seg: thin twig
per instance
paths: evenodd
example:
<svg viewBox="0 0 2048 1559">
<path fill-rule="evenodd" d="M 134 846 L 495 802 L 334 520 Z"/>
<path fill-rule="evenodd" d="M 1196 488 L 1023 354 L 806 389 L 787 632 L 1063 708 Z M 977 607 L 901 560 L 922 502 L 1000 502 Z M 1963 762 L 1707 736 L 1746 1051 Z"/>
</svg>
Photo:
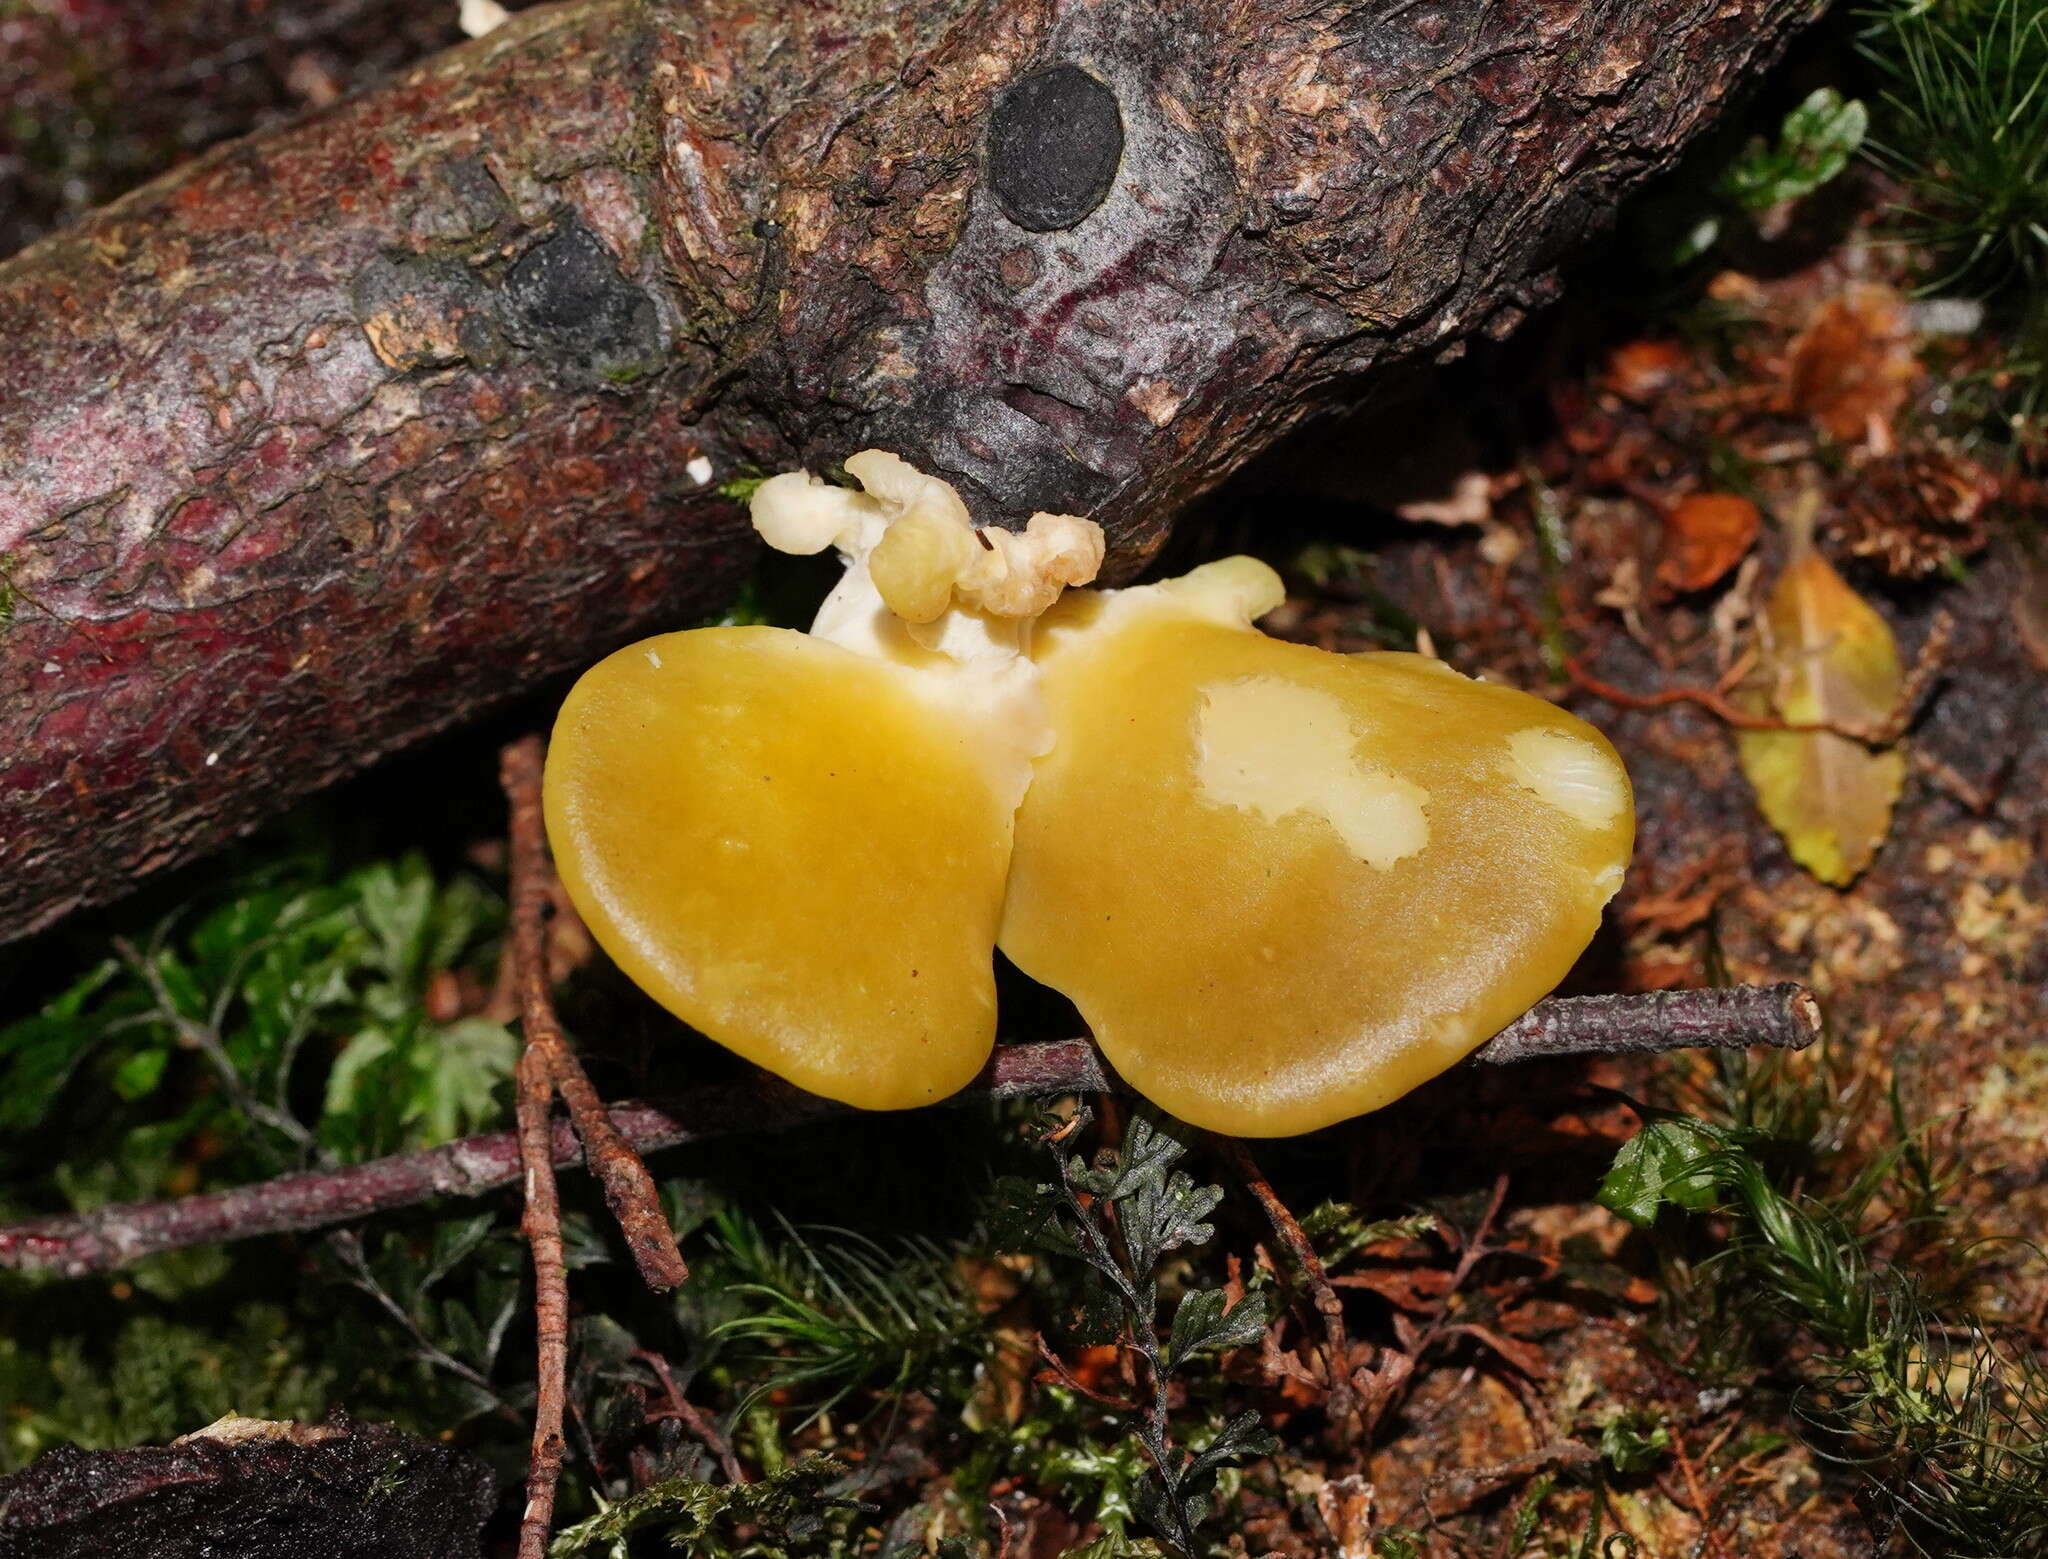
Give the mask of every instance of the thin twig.
<svg viewBox="0 0 2048 1559">
<path fill-rule="evenodd" d="M 43 1270 L 73 1276 L 112 1270 L 163 1251 L 277 1233 L 317 1229 L 447 1197 L 476 1197 L 519 1178 L 517 1139 L 510 1133 L 484 1135 L 353 1165 L 288 1174 L 268 1181 L 169 1201 L 122 1204 L 0 1227 L 0 1269 Z M 1540 1058 L 1700 1048 L 1804 1048 L 1819 1033 L 1819 1006 L 1802 986 L 1777 985 L 1545 1000 L 1473 1055 L 1477 1063 L 1504 1064 Z M 758 1073 L 748 1081 L 705 1087 L 680 1100 L 613 1105 L 609 1119 L 640 1154 L 730 1134 L 780 1130 L 848 1113 L 848 1109 Z M 1115 1085 L 1093 1043 L 1077 1039 L 1002 1046 L 975 1083 L 947 1102 L 1097 1092 Z M 583 1154 L 567 1122 L 555 1123 L 552 1162 L 563 1168 L 583 1163 Z"/>
<path fill-rule="evenodd" d="M 496 1400 L 499 1395 L 486 1375 L 437 1346 L 421 1327 L 417 1319 L 376 1279 L 364 1252 L 359 1234 L 352 1227 L 331 1230 L 326 1242 L 354 1286 L 374 1302 L 412 1339 L 420 1360 L 448 1372 Z"/>
<path fill-rule="evenodd" d="M 1465 1240 L 1448 1286 L 1415 1351 L 1418 1359 L 1449 1321 L 1453 1300 L 1480 1261 L 1494 1250 L 1486 1242 L 1503 1209 L 1509 1183 L 1509 1176 L 1504 1172 L 1497 1175 L 1487 1204 L 1477 1225 Z"/>
<path fill-rule="evenodd" d="M 637 1151 L 620 1132 L 570 1046 L 553 1008 L 546 947 L 546 913 L 550 901 L 552 870 L 548 861 L 541 795 L 543 750 L 539 737 L 527 737 L 503 749 L 500 774 L 510 807 L 510 869 L 513 937 L 526 1040 L 543 1055 L 594 1172 L 646 1283 L 658 1292 L 672 1289 L 688 1278 L 688 1269 L 661 1205 L 659 1192 Z"/>
<path fill-rule="evenodd" d="M 1827 722 L 1797 722 L 1740 709 L 1718 690 L 1710 687 L 1683 685 L 1639 693 L 1615 686 L 1584 669 L 1581 656 L 1566 656 L 1563 663 L 1567 675 L 1576 688 L 1622 708 L 1650 709 L 1688 703 L 1703 708 L 1734 729 L 1787 732 L 1828 732 L 1862 740 L 1864 735 Z"/>
<path fill-rule="evenodd" d="M 304 1125 L 287 1113 L 274 1109 L 257 1098 L 244 1081 L 217 1029 L 184 1015 L 164 978 L 154 945 L 145 953 L 123 936 L 113 940 L 117 954 L 145 984 L 157 1006 L 157 1016 L 174 1030 L 181 1041 L 204 1056 L 232 1106 L 251 1121 L 274 1130 L 302 1151 L 311 1145 L 312 1135 Z"/>
<path fill-rule="evenodd" d="M 1382 1415 L 1403 1399 L 1415 1378 L 1415 1369 L 1446 1330 L 1456 1297 L 1478 1263 L 1495 1250 L 1486 1241 L 1503 1209 L 1509 1183 L 1507 1174 L 1498 1174 L 1486 1206 L 1471 1234 L 1465 1238 L 1458 1261 L 1427 1325 L 1417 1333 L 1411 1333 L 1399 1313 L 1395 1318 L 1396 1331 L 1411 1362 L 1411 1368 L 1402 1374 L 1376 1408 Z M 1428 1489 L 1420 1498 L 1427 1504 Z"/>
<path fill-rule="evenodd" d="M 1314 1306 L 1322 1320 L 1327 1388 L 1326 1414 L 1342 1442 L 1354 1442 L 1358 1428 L 1356 1395 L 1352 1380 L 1352 1352 L 1345 1325 L 1342 1301 L 1330 1283 L 1317 1251 L 1297 1220 L 1266 1179 L 1245 1144 L 1237 1139 L 1217 1135 L 1213 1139 L 1240 1179 L 1262 1207 L 1277 1236 L 1304 1271 Z"/>
<path fill-rule="evenodd" d="M 1728 1559 L 1727 1552 L 1713 1519 L 1709 1500 L 1702 1490 L 1693 1462 L 1686 1448 L 1684 1430 L 1678 1427 L 1671 1437 L 1676 1460 L 1681 1472 L 1692 1509 L 1701 1525 L 1701 1534 L 1712 1559 Z"/>
<path fill-rule="evenodd" d="M 1505 1482 L 1524 1479 L 1551 1468 L 1580 1466 L 1599 1461 L 1599 1451 L 1576 1440 L 1559 1439 L 1510 1460 L 1478 1468 L 1459 1468 L 1437 1474 L 1428 1479 L 1421 1493 L 1412 1500 L 1402 1519 L 1411 1520 L 1419 1516 L 1432 1522 L 1456 1513 L 1480 1495 L 1490 1492 Z M 1451 1510 L 1437 1511 L 1431 1502 L 1438 1493 L 1447 1491 L 1457 1503 Z"/>
<path fill-rule="evenodd" d="M 684 1396 L 665 1358 L 652 1350 L 636 1350 L 628 1356 L 646 1364 L 657 1379 L 668 1403 L 668 1414 L 683 1423 L 714 1455 L 729 1482 L 740 1485 L 749 1481 L 730 1444 L 703 1413 Z"/>
<path fill-rule="evenodd" d="M 550 1121 L 553 1087 L 547 1060 L 537 1046 L 529 1044 L 517 1068 L 517 1135 L 525 1178 L 525 1213 L 522 1226 L 532 1250 L 535 1279 L 538 1378 L 533 1439 L 527 1483 L 528 1501 L 520 1523 L 518 1559 L 544 1559 L 552 1530 L 555 1493 L 564 1454 L 563 1425 L 566 1384 L 568 1310 L 566 1270 Z"/>
<path fill-rule="evenodd" d="M 1657 1053 L 1678 1049 L 1764 1047 L 1793 1050 L 1805 1048 L 1819 1036 L 1823 1020 L 1819 1004 L 1811 992 L 1794 982 L 1765 986 L 1737 986 L 1544 1000 L 1475 1053 L 1474 1059 L 1491 1064 L 1508 1064 L 1549 1057 Z"/>
<path fill-rule="evenodd" d="M 1732 727 L 1745 730 L 1835 734 L 1874 749 L 1895 745 L 1912 721 L 1941 666 L 1953 628 L 1953 619 L 1945 611 L 1937 615 L 1903 684 L 1899 698 L 1885 720 L 1874 726 L 1828 721 L 1793 721 L 1741 709 L 1718 689 L 1701 686 L 1676 686 L 1645 693 L 1632 692 L 1600 679 L 1583 667 L 1583 656 L 1566 656 L 1563 663 L 1567 676 L 1579 689 L 1620 707 L 1647 710 L 1686 702 L 1701 707 Z"/>
</svg>

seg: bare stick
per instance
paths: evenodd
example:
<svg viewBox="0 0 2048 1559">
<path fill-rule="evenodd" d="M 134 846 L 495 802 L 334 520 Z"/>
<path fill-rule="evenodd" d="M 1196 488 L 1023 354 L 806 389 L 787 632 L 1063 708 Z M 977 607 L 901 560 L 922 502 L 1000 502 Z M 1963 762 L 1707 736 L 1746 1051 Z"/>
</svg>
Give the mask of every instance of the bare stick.
<svg viewBox="0 0 2048 1559">
<path fill-rule="evenodd" d="M 1801 1050 L 1820 1035 L 1822 1020 L 1819 1004 L 1809 990 L 1790 982 L 1769 986 L 1742 986 L 1544 1000 L 1475 1053 L 1474 1059 L 1491 1064 L 1515 1063 L 1548 1057 L 1661 1052 L 1680 1049 L 1760 1046 Z"/>
<path fill-rule="evenodd" d="M 555 1493 L 564 1453 L 563 1422 L 565 1400 L 568 1314 L 566 1271 L 550 1118 L 554 1091 L 548 1063 L 538 1046 L 529 1042 L 517 1069 L 517 1140 L 525 1178 L 525 1211 L 522 1226 L 532 1250 L 535 1278 L 538 1378 L 534 1429 L 527 1484 L 528 1501 L 520 1522 L 518 1559 L 544 1559 L 552 1530 Z"/>
<path fill-rule="evenodd" d="M 686 1280 L 689 1272 L 661 1206 L 659 1193 L 638 1152 L 619 1131 L 573 1051 L 553 1008 L 546 947 L 546 914 L 551 895 L 552 870 L 548 858 L 541 798 L 543 747 L 537 735 L 507 745 L 501 756 L 501 779 L 510 806 L 510 870 L 513 938 L 524 1030 L 528 1044 L 543 1055 L 585 1149 L 586 1163 L 597 1176 L 644 1280 L 656 1291 L 670 1290 Z"/>
<path fill-rule="evenodd" d="M 1342 1301 L 1330 1283 L 1318 1253 L 1296 1219 L 1266 1179 L 1244 1142 L 1219 1135 L 1212 1139 L 1265 1212 L 1277 1236 L 1304 1271 L 1314 1305 L 1323 1322 L 1325 1366 L 1328 1385 L 1326 1412 L 1339 1441 L 1350 1444 L 1357 1434 L 1356 1397 L 1351 1376 L 1352 1354 L 1344 1321 Z"/>
<path fill-rule="evenodd" d="M 122 1204 L 0 1228 L 0 1269 L 49 1270 L 72 1276 L 111 1270 L 165 1250 L 344 1223 L 445 1197 L 476 1196 L 516 1180 L 521 1167 L 515 1138 L 492 1133 L 342 1168 L 295 1173 L 261 1183 L 164 1202 Z M 1502 1064 L 1542 1058 L 1706 1048 L 1804 1048 L 1819 1033 L 1819 1006 L 1803 986 L 1784 985 L 1545 1000 L 1473 1055 L 1477 1063 Z M 784 1129 L 849 1111 L 762 1074 L 744 1082 L 707 1086 L 680 1100 L 614 1105 L 608 1116 L 623 1138 L 640 1154 L 723 1135 Z M 1103 1091 L 1116 1085 L 1092 1043 L 1077 1039 L 1002 1046 L 975 1083 L 948 1102 Z M 554 1163 L 569 1168 L 585 1159 L 567 1123 L 557 1122 L 553 1134 Z"/>
</svg>

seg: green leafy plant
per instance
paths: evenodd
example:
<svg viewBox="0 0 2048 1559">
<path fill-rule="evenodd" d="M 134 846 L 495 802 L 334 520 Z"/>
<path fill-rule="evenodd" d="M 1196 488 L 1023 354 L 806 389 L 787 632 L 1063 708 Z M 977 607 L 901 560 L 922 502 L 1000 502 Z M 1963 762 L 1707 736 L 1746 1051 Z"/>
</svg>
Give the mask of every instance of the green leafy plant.
<svg viewBox="0 0 2048 1559">
<path fill-rule="evenodd" d="M 1701 178 L 1649 200 L 1640 210 L 1646 246 L 1656 264 L 1672 268 L 1689 266 L 1738 230 L 1760 230 L 1773 237 L 1793 206 L 1828 185 L 1844 171 L 1864 141 L 1869 121 L 1868 107 L 1859 100 L 1846 98 L 1834 87 L 1817 88 L 1786 114 L 1772 135 L 1756 134 L 1731 147 L 1726 137 L 1710 144 Z"/>
<path fill-rule="evenodd" d="M 1366 1219 L 1349 1203 L 1322 1202 L 1299 1221 L 1303 1232 L 1315 1242 L 1325 1269 L 1334 1269 L 1368 1247 L 1390 1241 L 1411 1242 L 1437 1229 L 1441 1222 L 1435 1214 L 1426 1212 L 1385 1219 Z"/>
<path fill-rule="evenodd" d="M 927 1390 L 956 1401 L 964 1398 L 986 1349 L 979 1314 L 950 1254 L 929 1240 L 905 1239 L 888 1247 L 846 1230 L 798 1230 L 777 1219 L 774 1235 L 736 1208 L 727 1207 L 712 1222 L 724 1260 L 725 1292 L 744 1312 L 716 1327 L 717 1340 L 751 1347 L 740 1367 L 755 1380 L 747 1403 L 773 1392 L 812 1402 L 812 1418 L 828 1412 L 858 1389 L 877 1389 L 898 1402 L 906 1391 Z"/>
<path fill-rule="evenodd" d="M 1136 1355 L 1145 1402 L 1135 1416 L 1134 1432 L 1152 1465 L 1153 1480 L 1134 1496 L 1138 1513 L 1172 1554 L 1191 1559 L 1201 1551 L 1198 1529 L 1211 1513 L 1219 1473 L 1277 1448 L 1255 1411 L 1245 1411 L 1216 1426 L 1199 1448 L 1182 1447 L 1172 1436 L 1169 1408 L 1169 1379 L 1203 1353 L 1249 1346 L 1262 1336 L 1267 1319 L 1263 1298 L 1248 1294 L 1232 1303 L 1222 1289 L 1193 1288 L 1182 1294 L 1163 1339 L 1156 1324 L 1161 1305 L 1160 1267 L 1174 1251 L 1206 1245 L 1215 1232 L 1206 1219 L 1223 1197 L 1220 1186 L 1199 1186 L 1177 1166 L 1188 1150 L 1156 1112 L 1140 1111 L 1129 1122 L 1121 1148 L 1086 1165 L 1062 1146 L 1089 1123 L 1091 1113 L 1084 1107 L 1045 1136 L 1057 1173 L 1056 1183 L 1011 1182 L 1002 1225 L 1004 1244 L 1035 1243 L 1086 1262 L 1092 1281 L 1083 1296 L 1081 1330 L 1087 1335 L 1112 1335 Z"/>
<path fill-rule="evenodd" d="M 438 882 L 422 858 L 411 855 L 362 866 L 328 882 L 317 855 L 263 863 L 202 912 L 166 916 L 141 939 L 115 938 L 110 951 L 36 1013 L 0 1028 L 0 1136 L 13 1139 L 46 1123 L 79 1069 L 91 1066 L 96 1084 L 127 1104 L 155 1109 L 148 1138 L 96 1156 L 99 1163 L 166 1169 L 166 1153 L 203 1133 L 241 1144 L 259 1170 L 326 1156 L 348 1160 L 441 1141 L 498 1120 L 517 1046 L 504 1025 L 473 1017 L 436 1023 L 423 1010 L 427 982 L 488 946 L 502 920 L 499 902 L 467 874 Z M 83 1200 L 146 1194 L 156 1186 L 132 1172 L 119 1183 L 76 1185 Z"/>
<path fill-rule="evenodd" d="M 90 1208 L 436 1141 L 498 1123 L 516 1042 L 499 1023 L 430 1017 L 430 991 L 462 975 L 480 992 L 503 916 L 497 897 L 466 872 L 437 875 L 418 854 L 342 867 L 328 850 L 291 843 L 210 877 L 183 908 L 108 937 L 38 1010 L 0 1028 L 0 1154 L 14 1169 L 11 1212 Z M 64 1442 L 98 1447 L 170 1439 L 227 1412 L 318 1419 L 336 1402 L 435 1431 L 503 1406 L 519 1389 L 492 1380 L 520 1299 L 521 1247 L 503 1216 L 461 1212 L 328 1236 L 314 1265 L 247 1248 L 202 1248 L 151 1258 L 100 1286 L 5 1274 L 1 1294 L 0 1392 L 10 1464 Z"/>
<path fill-rule="evenodd" d="M 1154 1542 L 1148 1539 L 1133 1539 L 1117 1534 L 1106 1534 L 1089 1543 L 1068 1551 L 1061 1559 L 1165 1559 L 1164 1551 Z"/>
<path fill-rule="evenodd" d="M 1719 194 L 1743 210 L 1756 216 L 1813 194 L 1839 175 L 1862 144 L 1868 127 L 1868 110 L 1860 100 L 1846 99 L 1833 87 L 1819 87 L 1786 115 L 1774 140 L 1755 136 L 1716 181 Z"/>
<path fill-rule="evenodd" d="M 9 1327 L 0 1339 L 0 1405 L 5 1407 L 4 1437 L 0 1437 L 0 1470 L 14 1471 L 51 1446 L 67 1444 L 96 1449 L 165 1442 L 227 1414 L 317 1420 L 326 1413 L 339 1374 L 332 1363 L 309 1354 L 292 1313 L 274 1303 L 248 1302 L 220 1312 L 183 1318 L 151 1309 L 132 1314 L 88 1340 L 74 1333 L 28 1339 Z"/>
<path fill-rule="evenodd" d="M 452 1398 L 448 1411 L 463 1418 L 503 1407 L 506 1399 L 492 1380 L 523 1297 L 524 1254 L 516 1235 L 495 1213 L 485 1213 L 438 1222 L 424 1240 L 405 1232 L 385 1231 L 368 1242 L 353 1230 L 336 1231 L 327 1241 L 327 1252 L 344 1282 L 364 1296 L 401 1332 L 405 1345 L 394 1351 L 439 1376 Z M 573 1261 L 590 1238 L 571 1239 L 572 1229 L 565 1226 L 565 1244 Z"/>
</svg>

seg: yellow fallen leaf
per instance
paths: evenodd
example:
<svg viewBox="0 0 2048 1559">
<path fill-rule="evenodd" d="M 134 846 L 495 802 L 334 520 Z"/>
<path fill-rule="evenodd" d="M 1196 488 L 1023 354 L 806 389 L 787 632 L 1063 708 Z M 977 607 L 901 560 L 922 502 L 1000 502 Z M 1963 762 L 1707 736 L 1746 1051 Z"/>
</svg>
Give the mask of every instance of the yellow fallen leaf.
<svg viewBox="0 0 2048 1559">
<path fill-rule="evenodd" d="M 1763 690 L 1750 707 L 1788 721 L 1862 729 L 1880 729 L 1892 716 L 1904 692 L 1904 675 L 1893 634 L 1881 616 L 1853 590 L 1813 547 L 1809 535 L 1799 535 L 1761 617 Z M 1896 746 L 1878 750 L 1834 731 L 1743 731 L 1738 734 L 1739 757 L 1766 820 L 1781 834 L 1794 860 L 1825 882 L 1844 887 L 1866 867 L 1886 835 L 1905 772 L 1905 754 Z"/>
</svg>

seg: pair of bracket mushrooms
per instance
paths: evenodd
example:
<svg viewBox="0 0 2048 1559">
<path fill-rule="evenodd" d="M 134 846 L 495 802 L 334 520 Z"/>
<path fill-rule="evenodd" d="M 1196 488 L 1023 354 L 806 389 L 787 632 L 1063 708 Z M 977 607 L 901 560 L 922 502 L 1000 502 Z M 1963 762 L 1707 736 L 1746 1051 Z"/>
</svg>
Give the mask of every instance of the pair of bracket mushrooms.
<svg viewBox="0 0 2048 1559">
<path fill-rule="evenodd" d="M 1075 1002 L 1109 1061 L 1135 1091 L 1188 1123 L 1241 1136 L 1298 1134 L 1382 1106 L 1459 1060 L 1549 992 L 1586 947 L 1633 845 L 1632 794 L 1620 759 L 1596 729 L 1542 700 L 1410 653 L 1338 654 L 1265 637 L 1252 623 L 1282 601 L 1281 581 L 1263 562 L 1235 556 L 1139 589 L 1084 590 L 1104 557 L 1101 529 L 1083 518 L 1038 514 L 1023 532 L 976 528 L 953 488 L 875 449 L 846 461 L 860 493 L 793 472 L 765 481 L 751 499 L 754 526 L 779 551 L 844 553 L 848 567 L 807 634 L 763 626 L 700 628 L 623 648 L 582 677 L 562 707 L 545 770 L 546 823 L 568 893 L 605 949 L 651 996 L 709 1037 L 808 1091 L 868 1109 L 921 1106 L 964 1087 L 989 1060 L 997 1024 L 993 950 Z"/>
</svg>

